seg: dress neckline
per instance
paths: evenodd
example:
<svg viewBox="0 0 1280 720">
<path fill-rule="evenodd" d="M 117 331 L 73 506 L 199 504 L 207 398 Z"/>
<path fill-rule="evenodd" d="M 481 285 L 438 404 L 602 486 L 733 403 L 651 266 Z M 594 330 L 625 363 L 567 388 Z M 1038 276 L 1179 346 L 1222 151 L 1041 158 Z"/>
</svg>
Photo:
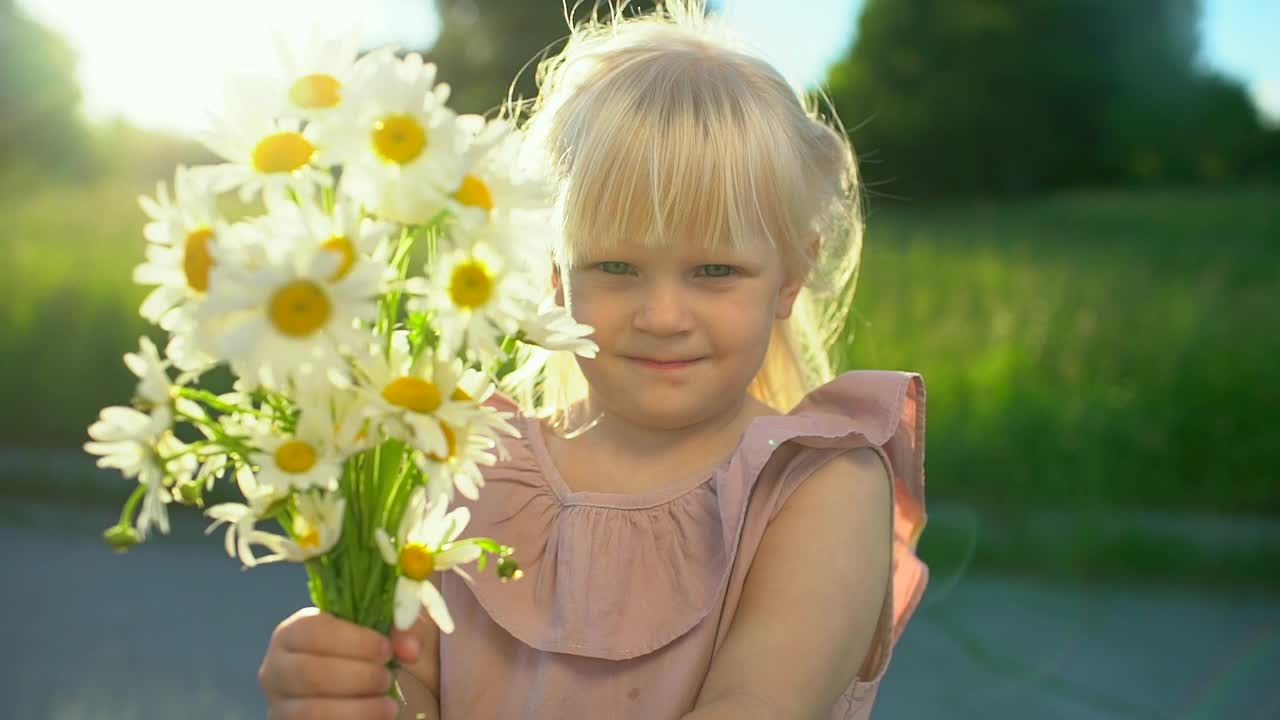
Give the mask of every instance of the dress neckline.
<svg viewBox="0 0 1280 720">
<path fill-rule="evenodd" d="M 763 417 L 780 417 L 762 415 L 751 419 L 731 451 L 719 461 L 696 472 L 688 474 L 655 490 L 641 493 L 625 493 L 585 490 L 573 490 L 569 488 L 552 457 L 546 442 L 541 422 L 536 418 L 528 418 L 526 438 L 544 478 L 563 506 L 585 506 L 632 510 L 647 509 L 667 504 L 707 483 L 729 467 L 742 448 L 748 434 L 756 421 Z"/>
</svg>

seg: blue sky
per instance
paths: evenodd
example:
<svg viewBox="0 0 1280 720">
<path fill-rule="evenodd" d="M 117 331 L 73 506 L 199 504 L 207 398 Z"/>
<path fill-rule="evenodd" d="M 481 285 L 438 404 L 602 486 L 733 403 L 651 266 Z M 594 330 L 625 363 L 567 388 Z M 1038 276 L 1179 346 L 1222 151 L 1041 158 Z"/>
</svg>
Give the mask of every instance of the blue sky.
<svg viewBox="0 0 1280 720">
<path fill-rule="evenodd" d="M 219 104 L 223 76 L 229 71 L 258 72 L 271 62 L 270 30 L 275 27 L 296 35 L 314 26 L 341 30 L 361 20 L 369 45 L 395 43 L 420 46 L 435 38 L 435 18 L 426 0 L 368 0 L 362 4 L 345 0 L 135 0 L 18 0 L 18 4 L 67 37 L 77 51 L 87 114 L 96 119 L 120 115 L 139 125 L 187 132 L 202 126 L 208 113 Z M 852 39 L 863 0 L 720 0 L 720 6 L 747 41 L 792 79 L 805 85 L 819 81 L 827 64 L 842 54 Z M 1275 120 L 1280 122 L 1280 51 L 1276 47 L 1280 25 L 1280 0 L 1204 0 L 1203 64 L 1243 81 L 1260 105 Z M 226 37 L 238 37 L 237 47 L 228 47 Z"/>
</svg>

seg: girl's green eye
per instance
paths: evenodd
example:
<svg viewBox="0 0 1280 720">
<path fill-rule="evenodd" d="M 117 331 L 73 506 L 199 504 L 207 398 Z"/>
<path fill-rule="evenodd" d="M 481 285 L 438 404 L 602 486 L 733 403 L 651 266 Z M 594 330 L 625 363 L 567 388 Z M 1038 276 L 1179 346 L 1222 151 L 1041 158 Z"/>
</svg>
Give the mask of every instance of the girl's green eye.
<svg viewBox="0 0 1280 720">
<path fill-rule="evenodd" d="M 608 274 L 629 274 L 634 270 L 630 263 L 619 261 L 605 261 L 598 264 L 599 268 L 604 272 Z"/>
<path fill-rule="evenodd" d="M 709 277 L 719 278 L 731 276 L 735 270 L 732 266 L 724 264 L 710 264 L 701 266 L 700 270 L 700 274 Z"/>
</svg>

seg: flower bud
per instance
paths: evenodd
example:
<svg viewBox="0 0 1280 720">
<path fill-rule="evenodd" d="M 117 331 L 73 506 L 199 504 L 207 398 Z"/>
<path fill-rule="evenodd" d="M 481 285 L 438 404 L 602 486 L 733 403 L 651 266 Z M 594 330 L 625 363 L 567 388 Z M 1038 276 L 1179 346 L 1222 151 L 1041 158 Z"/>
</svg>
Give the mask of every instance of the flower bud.
<svg viewBox="0 0 1280 720">
<path fill-rule="evenodd" d="M 178 486 L 178 493 L 180 501 L 184 504 L 199 507 L 203 507 L 203 485 L 199 482 L 192 481 L 183 483 Z"/>
<path fill-rule="evenodd" d="M 520 580 L 523 576 L 523 572 L 519 568 L 517 563 L 509 558 L 505 557 L 498 560 L 497 567 L 497 574 L 502 582 L 506 582 L 510 580 Z"/>
<path fill-rule="evenodd" d="M 124 553 L 131 547 L 139 543 L 140 541 L 137 531 L 131 526 L 122 524 L 118 524 L 107 529 L 103 534 L 104 541 L 118 553 Z"/>
</svg>

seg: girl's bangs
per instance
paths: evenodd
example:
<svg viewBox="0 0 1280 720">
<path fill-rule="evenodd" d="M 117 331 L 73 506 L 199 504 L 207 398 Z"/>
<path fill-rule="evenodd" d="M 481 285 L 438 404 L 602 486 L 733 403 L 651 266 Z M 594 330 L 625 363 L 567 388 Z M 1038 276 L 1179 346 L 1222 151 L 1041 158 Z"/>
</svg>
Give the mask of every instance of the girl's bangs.
<svg viewBox="0 0 1280 720">
<path fill-rule="evenodd" d="M 668 81 L 662 102 L 646 96 L 657 88 L 640 88 L 632 103 L 611 93 L 584 93 L 588 107 L 574 108 L 592 117 L 592 123 L 570 123 L 564 145 L 573 156 L 564 159 L 559 209 L 565 241 L 559 261 L 568 266 L 600 249 L 632 244 L 655 247 L 692 243 L 707 247 L 740 247 L 763 241 L 771 247 L 787 247 L 794 243 L 793 220 L 784 209 L 797 208 L 798 198 L 785 197 L 783 188 L 801 188 L 776 158 L 786 155 L 767 141 L 766 119 L 735 104 L 727 93 L 708 92 L 705 85 L 679 93 L 680 78 Z"/>
</svg>

